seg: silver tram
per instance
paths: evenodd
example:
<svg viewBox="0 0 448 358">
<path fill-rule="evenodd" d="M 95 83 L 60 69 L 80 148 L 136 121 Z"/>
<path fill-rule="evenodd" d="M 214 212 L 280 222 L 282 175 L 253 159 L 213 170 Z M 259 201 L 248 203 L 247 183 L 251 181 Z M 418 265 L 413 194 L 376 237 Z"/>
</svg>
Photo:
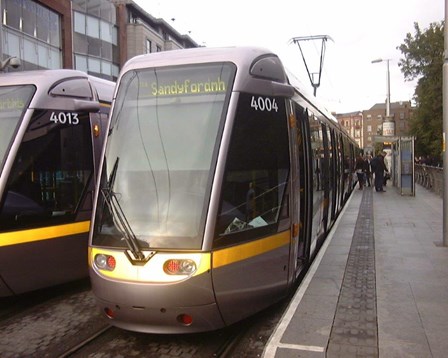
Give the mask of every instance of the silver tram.
<svg viewBox="0 0 448 358">
<path fill-rule="evenodd" d="M 331 115 L 292 83 L 293 79 L 285 70 L 279 58 L 271 52 L 260 48 L 200 48 L 143 55 L 131 59 L 121 71 L 113 104 L 91 232 L 89 251 L 90 277 L 98 305 L 111 324 L 124 329 L 152 333 L 182 333 L 214 330 L 229 325 L 265 308 L 285 296 L 314 257 L 353 188 L 352 174 L 356 145 L 346 134 Z"/>
<path fill-rule="evenodd" d="M 9 296 L 88 277 L 87 250 L 93 200 L 96 183 L 96 171 L 100 157 L 115 83 L 99 79 L 74 70 L 44 70 L 0 74 L 0 297 Z"/>
</svg>

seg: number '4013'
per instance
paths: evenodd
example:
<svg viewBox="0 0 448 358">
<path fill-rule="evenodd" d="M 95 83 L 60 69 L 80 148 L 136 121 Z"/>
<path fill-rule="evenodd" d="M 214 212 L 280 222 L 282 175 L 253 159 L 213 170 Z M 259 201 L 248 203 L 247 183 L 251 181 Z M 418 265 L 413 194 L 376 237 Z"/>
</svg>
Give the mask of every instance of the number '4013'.
<svg viewBox="0 0 448 358">
<path fill-rule="evenodd" d="M 79 122 L 78 113 L 70 112 L 61 112 L 57 113 L 53 112 L 52 113 L 50 117 L 50 121 L 55 123 L 66 124 L 76 125 L 80 123 Z"/>
<path fill-rule="evenodd" d="M 278 106 L 276 101 L 275 98 L 264 97 L 258 96 L 252 96 L 251 103 L 251 107 L 258 111 L 266 111 L 270 112 L 273 111 L 278 112 Z"/>
</svg>

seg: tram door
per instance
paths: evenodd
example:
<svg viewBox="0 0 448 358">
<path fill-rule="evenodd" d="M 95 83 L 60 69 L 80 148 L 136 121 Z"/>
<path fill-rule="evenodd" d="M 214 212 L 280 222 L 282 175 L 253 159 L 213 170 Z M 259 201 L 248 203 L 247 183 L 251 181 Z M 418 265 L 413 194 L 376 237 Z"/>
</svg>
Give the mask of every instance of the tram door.
<svg viewBox="0 0 448 358">
<path fill-rule="evenodd" d="M 298 199 L 297 201 L 299 206 L 298 215 L 298 234 L 297 267 L 299 272 L 301 266 L 307 263 L 309 259 L 310 241 L 310 204 L 312 199 L 310 191 L 310 180 L 308 176 L 310 166 L 309 162 L 309 144 L 307 140 L 309 136 L 308 119 L 308 115 L 305 109 L 297 105 L 296 106 L 295 110 L 296 126 L 296 157 L 298 169 L 298 181 L 296 188 Z"/>
</svg>

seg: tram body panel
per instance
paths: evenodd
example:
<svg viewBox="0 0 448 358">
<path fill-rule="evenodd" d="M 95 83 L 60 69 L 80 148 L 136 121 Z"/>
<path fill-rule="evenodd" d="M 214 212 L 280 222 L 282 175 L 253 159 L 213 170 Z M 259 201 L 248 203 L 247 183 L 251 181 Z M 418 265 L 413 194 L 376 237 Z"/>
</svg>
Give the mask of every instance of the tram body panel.
<svg viewBox="0 0 448 358">
<path fill-rule="evenodd" d="M 220 250 L 213 253 L 213 285 L 217 304 L 227 325 L 231 324 L 255 313 L 273 304 L 286 295 L 288 286 L 288 266 L 290 250 L 290 231 L 238 246 Z"/>
<path fill-rule="evenodd" d="M 83 231 L 83 233 L 61 237 L 48 239 L 32 242 L 1 247 L 0 254 L 0 269 L 1 277 L 8 285 L 14 294 L 19 294 L 41 288 L 64 283 L 84 278 L 88 276 L 86 250 L 88 238 L 86 234 L 89 228 L 89 221 Z M 52 230 L 58 230 L 56 227 Z"/>
<path fill-rule="evenodd" d="M 81 72 L 70 70 L 48 70 L 44 71 L 27 71 L 1 75 L 1 92 L 0 126 L 3 135 L 8 134 L 0 146 L 0 251 L 0 278 L 8 290 L 2 295 L 7 296 L 84 278 L 89 275 L 86 254 L 96 180 L 97 165 L 104 140 L 103 130 L 107 121 L 114 86 L 112 82 L 96 79 Z M 92 85 L 93 80 L 98 87 Z"/>
</svg>

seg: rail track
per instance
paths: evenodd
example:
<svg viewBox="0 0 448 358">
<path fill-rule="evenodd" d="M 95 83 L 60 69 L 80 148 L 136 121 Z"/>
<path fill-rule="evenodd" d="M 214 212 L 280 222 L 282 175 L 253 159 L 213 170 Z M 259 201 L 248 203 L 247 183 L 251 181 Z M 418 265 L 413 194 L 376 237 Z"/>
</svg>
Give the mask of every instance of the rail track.
<svg viewBox="0 0 448 358">
<path fill-rule="evenodd" d="M 162 356 L 166 358 L 190 357 L 199 358 L 228 358 L 232 357 L 251 358 L 260 357 L 272 331 L 282 314 L 287 304 L 286 300 L 255 316 L 226 328 L 211 332 L 183 335 L 163 335 L 139 333 L 127 331 L 110 326 L 99 329 L 86 337 L 75 346 L 69 347 L 57 357 L 64 358 L 119 356 L 144 356 L 148 358 L 158 358 Z"/>
<path fill-rule="evenodd" d="M 84 357 L 125 356 L 132 355 L 150 357 L 191 357 L 200 358 L 204 357 L 223 358 L 235 357 L 248 358 L 260 357 L 265 345 L 288 303 L 287 299 L 243 321 L 226 328 L 212 332 L 184 335 L 160 335 L 131 332 L 112 327 L 100 316 L 88 284 L 78 283 L 70 286 L 53 288 L 49 291 L 26 295 L 8 301 L 10 305 L 8 309 L 4 307 L 0 311 L 0 350 L 2 358 L 23 356 L 32 357 Z"/>
</svg>

